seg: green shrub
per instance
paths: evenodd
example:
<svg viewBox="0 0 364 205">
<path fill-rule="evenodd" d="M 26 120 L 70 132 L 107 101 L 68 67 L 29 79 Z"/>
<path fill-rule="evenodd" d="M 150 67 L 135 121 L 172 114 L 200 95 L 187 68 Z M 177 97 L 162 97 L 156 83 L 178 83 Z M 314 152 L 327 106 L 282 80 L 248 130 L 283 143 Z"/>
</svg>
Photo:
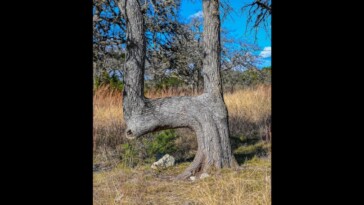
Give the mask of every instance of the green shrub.
<svg viewBox="0 0 364 205">
<path fill-rule="evenodd" d="M 121 162 L 123 166 L 128 167 L 133 167 L 137 165 L 139 161 L 138 154 L 137 150 L 136 150 L 134 145 L 130 143 L 126 143 L 121 145 Z"/>
<path fill-rule="evenodd" d="M 152 135 L 154 136 L 154 138 L 147 146 L 147 152 L 150 157 L 154 157 L 159 158 L 159 156 L 167 154 L 167 153 L 170 154 L 176 151 L 177 149 L 175 145 L 174 141 L 177 137 L 177 135 L 174 130 L 165 130 Z"/>
<path fill-rule="evenodd" d="M 101 76 L 98 76 L 94 77 L 94 89 L 96 89 L 100 87 L 100 86 L 104 86 L 106 85 L 110 86 L 111 89 L 115 89 L 118 91 L 122 91 L 124 86 L 123 82 L 122 81 L 117 75 L 113 74 L 111 74 L 105 71 L 105 72 L 102 73 Z"/>
<path fill-rule="evenodd" d="M 163 79 L 158 82 L 157 81 L 156 88 L 159 89 L 167 89 L 173 87 L 178 87 L 183 85 L 183 81 L 176 77 L 172 76 L 172 77 L 163 78 Z"/>
</svg>

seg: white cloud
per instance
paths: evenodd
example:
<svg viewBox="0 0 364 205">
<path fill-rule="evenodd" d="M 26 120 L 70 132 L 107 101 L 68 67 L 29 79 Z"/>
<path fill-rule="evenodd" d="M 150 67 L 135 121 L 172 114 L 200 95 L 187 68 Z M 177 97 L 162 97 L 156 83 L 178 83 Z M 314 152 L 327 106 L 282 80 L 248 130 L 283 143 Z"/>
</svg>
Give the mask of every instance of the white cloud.
<svg viewBox="0 0 364 205">
<path fill-rule="evenodd" d="M 203 16 L 203 12 L 202 11 L 198 11 L 198 12 L 189 16 L 189 18 L 202 18 Z"/>
<path fill-rule="evenodd" d="M 259 56 L 263 58 L 270 58 L 271 56 L 271 47 L 265 47 L 261 52 Z"/>
</svg>

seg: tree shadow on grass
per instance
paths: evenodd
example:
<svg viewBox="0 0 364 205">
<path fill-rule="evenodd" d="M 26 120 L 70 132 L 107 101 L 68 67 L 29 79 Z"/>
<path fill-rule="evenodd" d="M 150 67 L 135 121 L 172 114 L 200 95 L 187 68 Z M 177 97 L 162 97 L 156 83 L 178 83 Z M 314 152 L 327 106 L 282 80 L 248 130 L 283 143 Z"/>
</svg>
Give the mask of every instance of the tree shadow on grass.
<svg viewBox="0 0 364 205">
<path fill-rule="evenodd" d="M 257 138 L 243 138 L 231 137 L 231 141 L 233 153 L 239 165 L 243 165 L 246 161 L 251 159 L 255 156 L 260 157 L 267 156 L 268 154 L 269 144 Z"/>
<path fill-rule="evenodd" d="M 259 138 L 252 138 L 236 137 L 232 136 L 234 137 L 230 137 L 231 147 L 233 151 L 233 153 L 239 165 L 239 166 L 243 164 L 247 161 L 255 157 L 255 156 L 259 157 L 263 157 L 268 156 L 269 150 L 269 142 L 264 141 Z M 177 157 L 175 163 L 178 164 L 186 162 L 192 162 L 194 159 L 195 155 L 191 155 L 187 157 Z M 174 155 L 173 152 L 172 155 Z"/>
</svg>

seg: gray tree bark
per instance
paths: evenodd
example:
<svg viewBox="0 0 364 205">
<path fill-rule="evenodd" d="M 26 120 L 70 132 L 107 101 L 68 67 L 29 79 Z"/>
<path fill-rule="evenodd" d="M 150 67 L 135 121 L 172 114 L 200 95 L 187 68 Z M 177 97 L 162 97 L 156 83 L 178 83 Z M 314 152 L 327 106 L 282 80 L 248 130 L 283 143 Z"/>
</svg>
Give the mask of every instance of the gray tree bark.
<svg viewBox="0 0 364 205">
<path fill-rule="evenodd" d="M 127 0 L 125 4 L 125 8 L 127 31 L 127 36 L 125 72 L 125 85 L 123 93 L 123 108 L 125 121 L 127 126 L 126 133 L 126 138 L 133 139 L 154 131 L 175 128 L 190 128 L 196 133 L 198 145 L 198 149 L 195 157 L 192 163 L 184 172 L 177 176 L 178 179 L 184 179 L 202 172 L 208 172 L 212 169 L 220 169 L 224 167 L 233 167 L 237 166 L 236 160 L 232 154 L 229 137 L 228 114 L 223 98 L 221 77 L 220 76 L 220 31 L 219 0 L 203 0 L 204 27 L 204 56 L 202 73 L 204 81 L 204 91 L 202 95 L 190 97 L 188 96 L 174 97 L 170 97 L 158 99 L 149 99 L 144 96 L 143 85 L 144 87 L 144 72 L 146 49 L 146 43 L 143 16 L 138 0 Z"/>
</svg>

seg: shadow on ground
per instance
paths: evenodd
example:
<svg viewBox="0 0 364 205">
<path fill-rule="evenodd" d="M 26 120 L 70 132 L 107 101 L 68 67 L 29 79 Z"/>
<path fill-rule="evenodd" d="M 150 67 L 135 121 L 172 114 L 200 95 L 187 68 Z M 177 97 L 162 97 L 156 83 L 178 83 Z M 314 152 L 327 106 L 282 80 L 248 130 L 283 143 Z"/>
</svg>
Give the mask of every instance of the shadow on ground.
<svg viewBox="0 0 364 205">
<path fill-rule="evenodd" d="M 233 153 L 240 167 L 243 163 L 255 157 L 267 157 L 270 149 L 270 142 L 267 142 L 262 140 L 258 138 L 244 138 L 232 137 L 230 138 L 232 147 Z M 180 159 L 176 160 L 176 164 L 187 162 L 192 162 L 194 158 L 194 155 L 186 159 Z"/>
<path fill-rule="evenodd" d="M 244 162 L 251 159 L 256 156 L 259 157 L 263 157 L 267 156 L 270 148 L 270 143 L 257 138 L 248 138 L 230 137 L 233 151 L 233 153 L 239 165 L 245 164 L 244 163 Z"/>
</svg>

